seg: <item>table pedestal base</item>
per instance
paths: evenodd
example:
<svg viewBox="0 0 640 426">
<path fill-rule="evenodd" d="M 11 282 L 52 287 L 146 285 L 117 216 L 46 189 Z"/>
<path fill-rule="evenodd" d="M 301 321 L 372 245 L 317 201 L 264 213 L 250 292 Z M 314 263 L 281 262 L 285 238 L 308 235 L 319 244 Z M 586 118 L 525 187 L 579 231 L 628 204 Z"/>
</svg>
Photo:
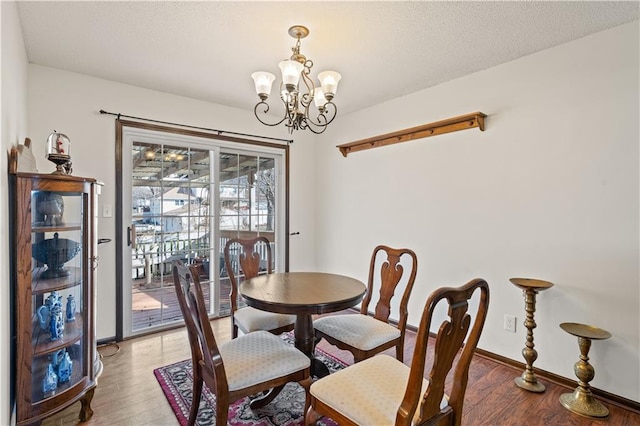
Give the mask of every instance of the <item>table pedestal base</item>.
<svg viewBox="0 0 640 426">
<path fill-rule="evenodd" d="M 311 365 L 311 374 L 313 377 L 320 378 L 324 377 L 329 375 L 330 373 L 327 366 L 321 361 L 317 359 L 313 358 L 314 359 L 311 359 L 312 364 Z"/>
<path fill-rule="evenodd" d="M 315 345 L 315 334 L 312 319 L 312 315 L 308 314 L 297 314 L 294 329 L 294 346 L 310 358 L 311 362 L 311 376 L 319 378 L 329 375 L 329 371 L 327 366 L 319 360 L 315 359 L 314 353 Z"/>
</svg>

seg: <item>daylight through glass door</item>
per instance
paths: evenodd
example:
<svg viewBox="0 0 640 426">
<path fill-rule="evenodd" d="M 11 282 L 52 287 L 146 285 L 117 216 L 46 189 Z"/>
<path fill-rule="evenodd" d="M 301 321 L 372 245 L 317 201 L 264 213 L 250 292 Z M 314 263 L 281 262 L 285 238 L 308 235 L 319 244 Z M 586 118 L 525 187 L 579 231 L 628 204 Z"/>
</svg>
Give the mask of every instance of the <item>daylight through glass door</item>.
<svg viewBox="0 0 640 426">
<path fill-rule="evenodd" d="M 212 171 L 211 152 L 207 150 L 135 142 L 133 149 L 132 209 L 130 238 L 132 242 L 131 249 L 132 314 L 131 319 L 131 331 L 136 332 L 182 319 L 175 295 L 172 276 L 172 263 L 177 260 L 195 264 L 204 272 L 211 254 L 211 243 L 217 221 L 211 206 Z M 203 281 L 207 306 L 211 312 L 210 284 L 208 279 Z"/>
<path fill-rule="evenodd" d="M 222 316 L 229 314 L 229 281 L 223 258 L 224 245 L 229 238 L 252 238 L 259 235 L 267 237 L 271 243 L 274 257 L 274 269 L 278 269 L 282 257 L 277 234 L 280 210 L 278 201 L 282 180 L 278 179 L 279 157 L 257 152 L 239 151 L 217 147 L 204 149 L 195 146 L 146 142 L 132 142 L 131 212 L 129 230 L 131 273 L 130 334 L 135 335 L 182 321 L 182 317 L 175 295 L 172 274 L 173 262 L 178 261 L 195 266 L 199 272 L 209 315 Z M 237 264 L 232 258 L 232 268 L 237 269 Z M 232 253 L 237 257 L 243 253 Z"/>
</svg>

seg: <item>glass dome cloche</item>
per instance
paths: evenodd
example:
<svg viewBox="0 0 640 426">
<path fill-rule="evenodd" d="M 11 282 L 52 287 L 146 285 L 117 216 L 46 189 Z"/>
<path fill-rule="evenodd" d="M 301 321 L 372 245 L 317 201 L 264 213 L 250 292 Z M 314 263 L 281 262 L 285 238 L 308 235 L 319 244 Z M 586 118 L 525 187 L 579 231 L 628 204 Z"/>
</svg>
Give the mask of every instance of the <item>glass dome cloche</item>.
<svg viewBox="0 0 640 426">
<path fill-rule="evenodd" d="M 55 131 L 49 135 L 47 139 L 46 150 L 46 155 L 48 160 L 56 164 L 56 169 L 52 174 L 70 174 L 70 166 L 71 162 L 70 151 L 70 140 L 66 135 Z"/>
</svg>

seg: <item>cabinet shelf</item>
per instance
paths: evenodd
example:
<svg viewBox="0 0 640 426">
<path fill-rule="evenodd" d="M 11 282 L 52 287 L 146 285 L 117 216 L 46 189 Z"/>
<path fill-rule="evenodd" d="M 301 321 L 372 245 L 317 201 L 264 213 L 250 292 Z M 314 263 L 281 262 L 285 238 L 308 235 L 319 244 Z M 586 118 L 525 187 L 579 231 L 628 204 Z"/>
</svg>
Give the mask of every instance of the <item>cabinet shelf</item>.
<svg viewBox="0 0 640 426">
<path fill-rule="evenodd" d="M 42 233 L 47 232 L 58 232 L 73 231 L 77 231 L 82 229 L 81 224 L 77 223 L 73 223 L 62 225 L 46 225 L 42 222 L 37 222 L 32 224 L 32 232 Z"/>
<path fill-rule="evenodd" d="M 80 367 L 81 362 L 72 359 L 73 363 L 73 366 L 69 382 L 59 383 L 57 389 L 51 392 L 44 393 L 41 386 L 35 387 L 32 390 L 32 401 L 37 402 L 36 405 L 45 403 L 50 399 L 62 394 L 82 381 L 84 376 L 81 368 Z M 43 362 L 38 364 L 34 372 L 34 376 L 37 383 L 42 383 L 47 367 L 48 362 Z"/>
<path fill-rule="evenodd" d="M 32 273 L 32 294 L 37 295 L 53 291 L 57 291 L 83 284 L 82 268 L 74 267 L 65 267 L 69 271 L 69 275 L 65 277 L 51 278 L 46 279 L 42 278 L 42 273 L 48 269 L 45 267 L 36 267 Z"/>
</svg>

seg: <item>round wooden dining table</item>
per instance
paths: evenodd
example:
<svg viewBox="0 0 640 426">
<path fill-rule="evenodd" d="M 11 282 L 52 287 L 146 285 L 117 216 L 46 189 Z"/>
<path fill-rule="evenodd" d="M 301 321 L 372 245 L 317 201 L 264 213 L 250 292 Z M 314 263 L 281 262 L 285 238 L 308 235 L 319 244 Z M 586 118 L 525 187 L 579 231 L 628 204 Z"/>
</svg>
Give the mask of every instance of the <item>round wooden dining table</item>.
<svg viewBox="0 0 640 426">
<path fill-rule="evenodd" d="M 316 272 L 290 272 L 262 275 L 246 280 L 240 284 L 239 290 L 249 306 L 271 312 L 296 315 L 294 334 L 295 347 L 307 355 L 312 361 L 312 376 L 321 377 L 329 374 L 327 367 L 321 361 L 314 359 L 314 349 L 315 339 L 312 315 L 334 312 L 352 307 L 361 301 L 364 296 L 366 289 L 365 284 L 358 280 L 345 276 L 328 273 Z"/>
</svg>

